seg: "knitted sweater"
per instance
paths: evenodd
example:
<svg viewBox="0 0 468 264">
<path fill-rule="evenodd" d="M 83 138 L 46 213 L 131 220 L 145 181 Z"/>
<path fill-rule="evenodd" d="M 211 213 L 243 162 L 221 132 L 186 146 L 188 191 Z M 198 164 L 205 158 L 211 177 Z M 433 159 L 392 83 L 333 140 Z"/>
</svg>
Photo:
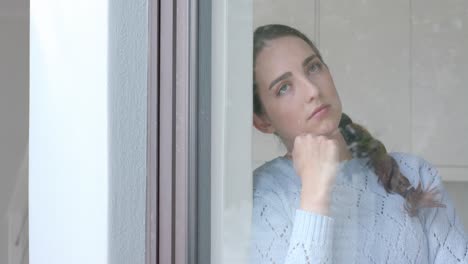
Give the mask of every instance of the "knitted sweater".
<svg viewBox="0 0 468 264">
<path fill-rule="evenodd" d="M 440 191 L 440 200 L 447 207 L 420 209 L 418 216 L 410 217 L 404 208 L 405 201 L 399 194 L 388 194 L 378 182 L 375 173 L 365 165 L 365 159 L 353 159 L 341 163 L 332 194 L 329 217 L 298 209 L 300 202 L 301 181 L 295 172 L 291 160 L 281 157 L 266 163 L 254 171 L 254 201 L 252 231 L 251 264 L 272 263 L 280 264 L 351 263 L 363 264 L 368 263 L 435 263 L 439 264 L 460 263 L 468 263 L 468 240 L 464 228 L 444 187 L 436 169 L 423 159 L 413 155 L 401 153 L 390 153 L 397 161 L 401 171 L 415 187 L 420 181 L 424 188 L 437 186 Z"/>
</svg>

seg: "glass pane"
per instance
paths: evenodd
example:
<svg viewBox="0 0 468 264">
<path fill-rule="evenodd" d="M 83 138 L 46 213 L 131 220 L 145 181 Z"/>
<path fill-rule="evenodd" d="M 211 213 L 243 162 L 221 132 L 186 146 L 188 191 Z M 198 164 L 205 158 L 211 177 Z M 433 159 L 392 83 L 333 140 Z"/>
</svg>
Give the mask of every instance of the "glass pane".
<svg viewBox="0 0 468 264">
<path fill-rule="evenodd" d="M 247 1 L 213 1 L 212 164 L 212 225 L 212 262 L 225 263 L 468 263 L 468 239 L 465 227 L 468 223 L 468 142 L 464 138 L 467 129 L 468 67 L 468 1 L 390 1 L 309 0 L 291 1 L 269 0 Z"/>
<path fill-rule="evenodd" d="M 211 121 L 212 130 L 211 137 L 211 151 L 212 155 L 211 170 L 211 263 L 247 263 L 249 250 L 252 203 L 251 137 L 252 101 L 251 85 L 252 75 L 252 0 L 239 0 L 233 1 L 221 0 L 212 2 L 212 44 Z"/>
</svg>

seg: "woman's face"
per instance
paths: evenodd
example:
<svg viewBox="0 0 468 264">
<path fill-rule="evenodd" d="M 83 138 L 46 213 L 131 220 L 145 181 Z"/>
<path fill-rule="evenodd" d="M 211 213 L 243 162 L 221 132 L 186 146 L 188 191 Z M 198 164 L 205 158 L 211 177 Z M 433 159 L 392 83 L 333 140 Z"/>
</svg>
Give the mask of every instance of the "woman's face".
<svg viewBox="0 0 468 264">
<path fill-rule="evenodd" d="M 337 129 L 341 116 L 342 108 L 341 103 L 328 68 L 323 64 L 309 45 L 300 38 L 292 36 L 287 36 L 268 41 L 265 46 L 257 55 L 255 67 L 255 78 L 258 90 L 258 94 L 262 103 L 264 112 L 262 116 L 254 116 L 254 125 L 260 130 L 267 133 L 277 133 L 290 151 L 296 136 L 306 132 L 315 135 L 327 135 Z M 325 105 L 325 109 L 315 114 L 312 114 Z"/>
</svg>

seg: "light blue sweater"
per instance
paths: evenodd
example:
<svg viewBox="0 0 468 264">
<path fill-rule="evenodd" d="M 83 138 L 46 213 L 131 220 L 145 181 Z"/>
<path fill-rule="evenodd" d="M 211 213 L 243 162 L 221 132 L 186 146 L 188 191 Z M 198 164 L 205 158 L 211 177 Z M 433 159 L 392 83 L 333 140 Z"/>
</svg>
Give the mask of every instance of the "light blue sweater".
<svg viewBox="0 0 468 264">
<path fill-rule="evenodd" d="M 410 217 L 404 209 L 405 200 L 399 194 L 388 194 L 378 182 L 374 172 L 365 166 L 365 159 L 354 159 L 341 163 L 332 195 L 330 216 L 324 216 L 298 209 L 300 202 L 301 181 L 294 170 L 291 160 L 281 157 L 266 163 L 254 171 L 254 199 L 251 256 L 251 264 L 272 263 L 280 264 L 351 263 L 363 264 L 368 263 L 435 263 L 439 264 L 460 263 L 468 263 L 468 240 L 464 228 L 444 187 L 436 169 L 423 159 L 416 156 L 402 153 L 390 153 L 397 161 L 403 173 L 415 187 L 420 181 L 424 188 L 437 186 L 441 192 L 440 198 L 446 208 L 421 209 L 418 216 Z"/>
</svg>

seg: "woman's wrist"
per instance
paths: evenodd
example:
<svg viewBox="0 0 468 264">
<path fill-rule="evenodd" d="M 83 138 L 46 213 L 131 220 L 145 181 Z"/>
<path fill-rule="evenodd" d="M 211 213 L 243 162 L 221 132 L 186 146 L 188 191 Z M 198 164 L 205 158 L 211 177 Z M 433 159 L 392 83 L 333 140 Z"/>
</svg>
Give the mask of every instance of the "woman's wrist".
<svg viewBox="0 0 468 264">
<path fill-rule="evenodd" d="M 329 216 L 330 199 L 330 195 L 327 193 L 321 194 L 309 195 L 302 193 L 301 198 L 300 209 L 302 210 L 311 212 L 322 215 Z"/>
</svg>

